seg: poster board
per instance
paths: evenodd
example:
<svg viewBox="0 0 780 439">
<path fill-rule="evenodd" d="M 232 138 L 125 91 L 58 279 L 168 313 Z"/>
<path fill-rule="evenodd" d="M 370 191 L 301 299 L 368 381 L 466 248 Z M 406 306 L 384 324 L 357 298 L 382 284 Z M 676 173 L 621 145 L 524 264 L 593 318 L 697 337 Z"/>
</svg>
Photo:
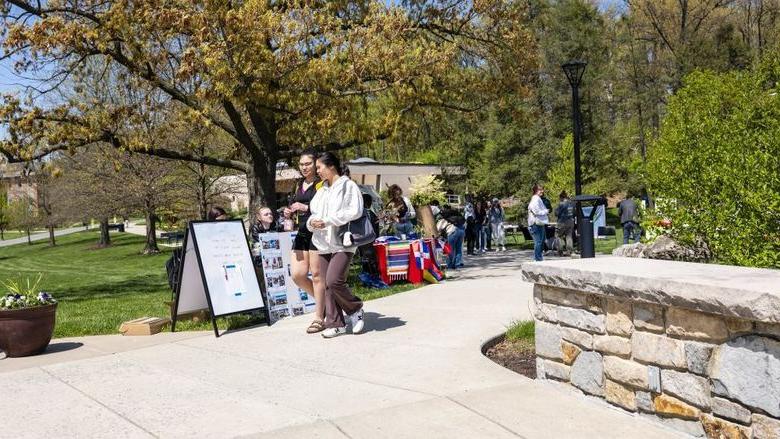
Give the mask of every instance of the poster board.
<svg viewBox="0 0 780 439">
<path fill-rule="evenodd" d="M 314 298 L 295 284 L 291 274 L 291 265 L 292 245 L 297 232 L 279 232 L 259 234 L 259 254 L 263 275 L 263 281 L 267 297 L 266 301 L 269 309 L 269 318 L 271 323 L 283 318 L 291 317 L 313 312 L 315 307 L 315 302 Z"/>
<path fill-rule="evenodd" d="M 593 226 L 594 239 L 598 237 L 598 228 L 607 226 L 606 225 L 605 205 L 596 206 L 596 211 L 592 220 Z M 588 216 L 591 212 L 594 206 L 582 206 L 583 216 Z"/>
<path fill-rule="evenodd" d="M 215 335 L 219 336 L 216 324 L 216 318 L 239 313 L 264 309 L 263 297 L 254 268 L 242 220 L 229 220 L 227 221 L 193 221 L 188 224 L 184 242 L 184 249 L 175 300 L 171 330 L 175 330 L 177 316 L 204 309 L 210 309 Z"/>
</svg>

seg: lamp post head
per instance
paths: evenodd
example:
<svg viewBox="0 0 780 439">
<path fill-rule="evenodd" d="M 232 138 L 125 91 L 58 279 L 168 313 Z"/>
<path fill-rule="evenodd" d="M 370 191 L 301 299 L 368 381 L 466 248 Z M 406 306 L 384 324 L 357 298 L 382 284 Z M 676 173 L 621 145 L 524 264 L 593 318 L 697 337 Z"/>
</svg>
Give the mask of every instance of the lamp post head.
<svg viewBox="0 0 780 439">
<path fill-rule="evenodd" d="M 580 60 L 573 60 L 566 63 L 561 66 L 565 73 L 570 84 L 573 88 L 577 88 L 579 85 L 586 66 L 587 62 Z"/>
</svg>

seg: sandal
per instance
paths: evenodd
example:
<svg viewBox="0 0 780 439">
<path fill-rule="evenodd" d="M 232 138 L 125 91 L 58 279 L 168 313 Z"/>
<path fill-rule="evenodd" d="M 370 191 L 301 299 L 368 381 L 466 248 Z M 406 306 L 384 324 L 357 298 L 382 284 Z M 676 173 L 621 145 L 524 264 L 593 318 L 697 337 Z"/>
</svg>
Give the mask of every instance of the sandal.
<svg viewBox="0 0 780 439">
<path fill-rule="evenodd" d="M 323 331 L 325 328 L 322 321 L 320 320 L 313 320 L 307 329 L 306 332 L 310 334 L 317 333 Z"/>
</svg>

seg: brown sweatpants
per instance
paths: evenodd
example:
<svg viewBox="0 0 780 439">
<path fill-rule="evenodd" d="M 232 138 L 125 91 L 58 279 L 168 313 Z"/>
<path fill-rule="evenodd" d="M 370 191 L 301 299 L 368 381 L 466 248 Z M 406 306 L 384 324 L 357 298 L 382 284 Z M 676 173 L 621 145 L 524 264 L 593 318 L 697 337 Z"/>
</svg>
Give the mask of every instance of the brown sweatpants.
<svg viewBox="0 0 780 439">
<path fill-rule="evenodd" d="M 343 313 L 352 314 L 360 310 L 363 305 L 362 300 L 353 295 L 346 281 L 349 268 L 353 253 L 338 252 L 336 253 L 319 255 L 320 269 L 320 273 L 325 276 L 326 288 L 324 297 L 325 313 L 325 318 L 324 325 L 327 328 L 340 327 L 345 327 L 345 321 Z"/>
</svg>

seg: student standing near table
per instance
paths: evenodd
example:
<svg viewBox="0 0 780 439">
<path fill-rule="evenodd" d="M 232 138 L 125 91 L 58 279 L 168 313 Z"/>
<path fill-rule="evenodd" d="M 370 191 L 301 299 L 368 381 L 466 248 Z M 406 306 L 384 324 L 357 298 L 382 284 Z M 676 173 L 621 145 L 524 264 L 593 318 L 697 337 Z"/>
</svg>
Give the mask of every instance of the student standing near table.
<svg viewBox="0 0 780 439">
<path fill-rule="evenodd" d="M 491 234 L 495 242 L 496 253 L 498 252 L 500 247 L 501 251 L 506 251 L 506 242 L 504 224 L 505 217 L 503 208 L 497 198 L 493 198 L 491 206 L 488 213 L 488 219 L 491 230 Z"/>
<path fill-rule="evenodd" d="M 269 207 L 263 206 L 258 209 L 255 220 L 250 228 L 250 241 L 253 243 L 259 242 L 259 235 L 261 234 L 281 231 L 275 221 L 273 212 Z"/>
<path fill-rule="evenodd" d="M 573 250 L 573 236 L 574 228 L 575 206 L 566 191 L 562 191 L 559 196 L 559 203 L 555 211 L 558 227 L 557 232 L 562 244 L 562 248 L 558 250 L 560 255 L 570 255 Z"/>
<path fill-rule="evenodd" d="M 320 269 L 326 284 L 324 300 L 325 306 L 325 315 L 323 337 L 330 338 L 345 334 L 348 320 L 354 334 L 360 333 L 364 329 L 363 310 L 363 302 L 352 293 L 347 283 L 347 276 L 352 258 L 357 248 L 353 243 L 345 242 L 338 229 L 363 215 L 363 201 L 361 192 L 357 184 L 342 174 L 341 162 L 333 153 L 325 152 L 317 158 L 316 165 L 317 173 L 325 183 L 310 202 L 311 214 L 306 224 L 313 234 L 312 242 L 318 251 Z M 347 314 L 346 321 L 343 313 Z"/>
<path fill-rule="evenodd" d="M 534 243 L 534 261 L 543 261 L 543 253 L 545 234 L 545 227 L 549 222 L 548 216 L 549 212 L 541 198 L 544 194 L 544 189 L 542 185 L 537 184 L 532 187 L 533 195 L 528 206 L 528 226 L 533 237 Z"/>
<path fill-rule="evenodd" d="M 301 154 L 299 158 L 299 170 L 303 177 L 296 185 L 294 193 L 290 195 L 290 205 L 284 209 L 283 214 L 295 218 L 298 230 L 293 244 L 291 262 L 291 275 L 294 282 L 297 286 L 313 296 L 315 300 L 314 320 L 307 329 L 307 333 L 316 333 L 325 329 L 323 323 L 325 315 L 323 301 L 325 285 L 320 275 L 319 263 L 317 252 L 312 243 L 312 232 L 307 228 L 306 223 L 310 215 L 309 205 L 321 185 L 315 170 L 316 153 L 310 150 Z M 313 278 L 307 277 L 310 271 Z"/>
</svg>

